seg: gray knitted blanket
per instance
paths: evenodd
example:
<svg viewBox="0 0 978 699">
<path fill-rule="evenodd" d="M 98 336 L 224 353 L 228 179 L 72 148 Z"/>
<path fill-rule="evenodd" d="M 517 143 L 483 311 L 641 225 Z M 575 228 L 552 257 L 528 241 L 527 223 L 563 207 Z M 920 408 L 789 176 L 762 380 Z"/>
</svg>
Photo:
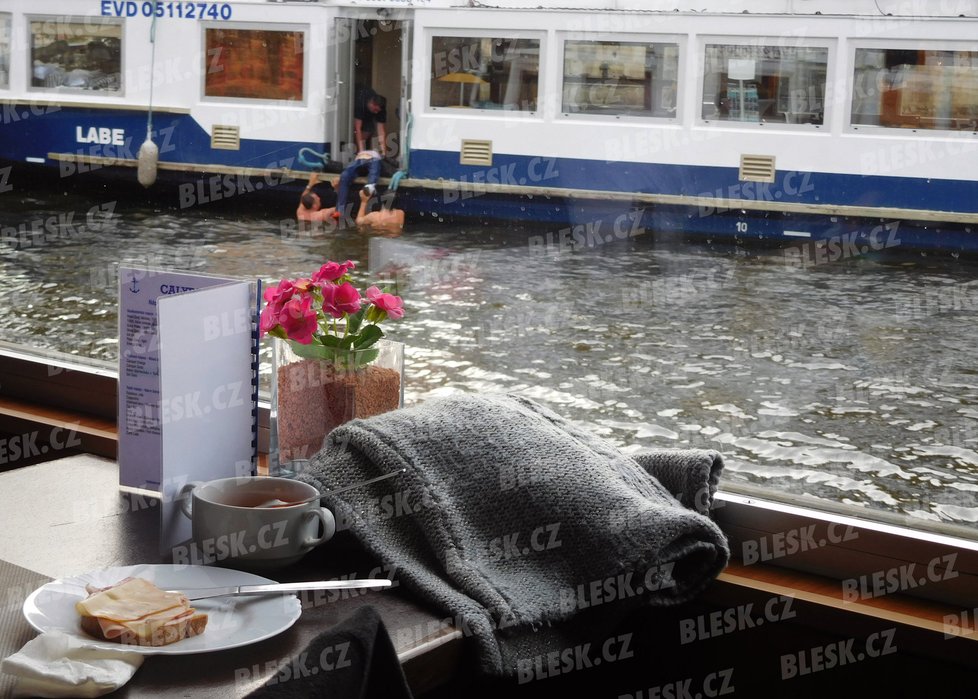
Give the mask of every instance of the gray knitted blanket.
<svg viewBox="0 0 978 699">
<path fill-rule="evenodd" d="M 718 453 L 704 450 L 656 450 L 628 457 L 609 443 L 582 430 L 537 403 L 521 397 L 461 395 L 429 402 L 336 427 L 300 478 L 319 488 L 341 527 L 349 528 L 362 545 L 385 564 L 397 570 L 396 580 L 446 614 L 453 624 L 475 639 L 483 672 L 494 675 L 511 675 L 542 654 L 571 647 L 613 625 L 640 605 L 673 605 L 691 599 L 725 567 L 729 554 L 726 538 L 707 515 L 723 463 Z M 402 475 L 332 496 L 328 491 L 403 469 Z"/>
</svg>

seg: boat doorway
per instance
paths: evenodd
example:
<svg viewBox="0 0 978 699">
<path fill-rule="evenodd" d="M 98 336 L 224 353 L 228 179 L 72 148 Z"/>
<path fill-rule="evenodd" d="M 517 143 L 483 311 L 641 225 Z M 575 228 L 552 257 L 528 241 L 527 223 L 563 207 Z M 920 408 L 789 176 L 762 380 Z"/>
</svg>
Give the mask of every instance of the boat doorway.
<svg viewBox="0 0 978 699">
<path fill-rule="evenodd" d="M 408 108 L 408 75 L 411 21 L 404 19 L 367 19 L 360 17 L 337 17 L 334 36 L 338 39 L 333 43 L 333 63 L 335 70 L 333 78 L 335 113 L 328 141 L 336 145 L 330 157 L 344 165 L 351 161 L 356 151 L 353 124 L 353 115 L 356 90 L 362 86 L 370 87 L 387 100 L 386 151 L 390 160 L 403 166 L 402 147 L 407 137 L 406 129 Z"/>
</svg>

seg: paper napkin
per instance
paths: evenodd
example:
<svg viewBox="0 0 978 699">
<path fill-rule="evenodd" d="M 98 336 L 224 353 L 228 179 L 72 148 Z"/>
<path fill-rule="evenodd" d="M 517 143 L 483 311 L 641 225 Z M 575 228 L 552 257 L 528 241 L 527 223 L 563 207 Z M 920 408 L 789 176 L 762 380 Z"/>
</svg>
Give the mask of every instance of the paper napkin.
<svg viewBox="0 0 978 699">
<path fill-rule="evenodd" d="M 98 697 L 115 690 L 125 684 L 142 664 L 145 656 L 134 651 L 111 650 L 89 646 L 81 639 L 56 631 L 41 633 L 30 641 L 18 652 L 4 659 L 0 668 L 3 672 L 17 677 L 18 681 L 13 691 L 12 697 Z"/>
</svg>

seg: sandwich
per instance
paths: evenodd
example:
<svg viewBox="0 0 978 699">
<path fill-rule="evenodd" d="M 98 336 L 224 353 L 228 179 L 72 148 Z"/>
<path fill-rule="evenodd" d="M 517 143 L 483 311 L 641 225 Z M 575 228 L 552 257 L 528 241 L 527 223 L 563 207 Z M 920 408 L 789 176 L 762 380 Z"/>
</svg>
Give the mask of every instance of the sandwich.
<svg viewBox="0 0 978 699">
<path fill-rule="evenodd" d="M 95 638 L 129 645 L 152 646 L 164 646 L 203 633 L 207 623 L 207 615 L 192 608 L 187 597 L 179 593 L 164 591 L 143 578 L 127 578 L 107 588 L 86 587 L 89 596 L 77 602 L 75 606 L 81 618 L 81 629 Z"/>
</svg>

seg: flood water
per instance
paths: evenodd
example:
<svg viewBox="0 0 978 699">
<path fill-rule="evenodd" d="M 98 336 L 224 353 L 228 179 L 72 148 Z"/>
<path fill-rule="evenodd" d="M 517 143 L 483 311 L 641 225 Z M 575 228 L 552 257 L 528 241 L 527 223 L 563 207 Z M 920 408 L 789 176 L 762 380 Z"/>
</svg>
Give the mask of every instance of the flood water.
<svg viewBox="0 0 978 699">
<path fill-rule="evenodd" d="M 327 260 L 356 260 L 358 288 L 378 279 L 396 279 L 407 310 L 405 319 L 386 324 L 387 337 L 406 343 L 406 404 L 455 391 L 508 391 L 530 396 L 624 448 L 697 446 L 715 448 L 726 457 L 722 486 L 752 485 L 909 516 L 915 520 L 958 524 L 974 530 L 978 521 L 978 351 L 978 265 L 973 261 L 895 250 L 801 268 L 777 249 L 749 249 L 664 238 L 649 232 L 588 247 L 572 245 L 557 229 L 444 223 L 429 215 L 411 220 L 401 237 L 315 231 L 297 234 L 289 224 L 295 205 L 281 202 L 179 211 L 114 202 L 110 217 L 101 200 L 54 192 L 0 200 L 0 340 L 115 362 L 117 357 L 116 264 L 121 261 L 274 282 L 312 272 Z M 54 232 L 23 241 L 10 231 L 33 223 Z"/>
</svg>

